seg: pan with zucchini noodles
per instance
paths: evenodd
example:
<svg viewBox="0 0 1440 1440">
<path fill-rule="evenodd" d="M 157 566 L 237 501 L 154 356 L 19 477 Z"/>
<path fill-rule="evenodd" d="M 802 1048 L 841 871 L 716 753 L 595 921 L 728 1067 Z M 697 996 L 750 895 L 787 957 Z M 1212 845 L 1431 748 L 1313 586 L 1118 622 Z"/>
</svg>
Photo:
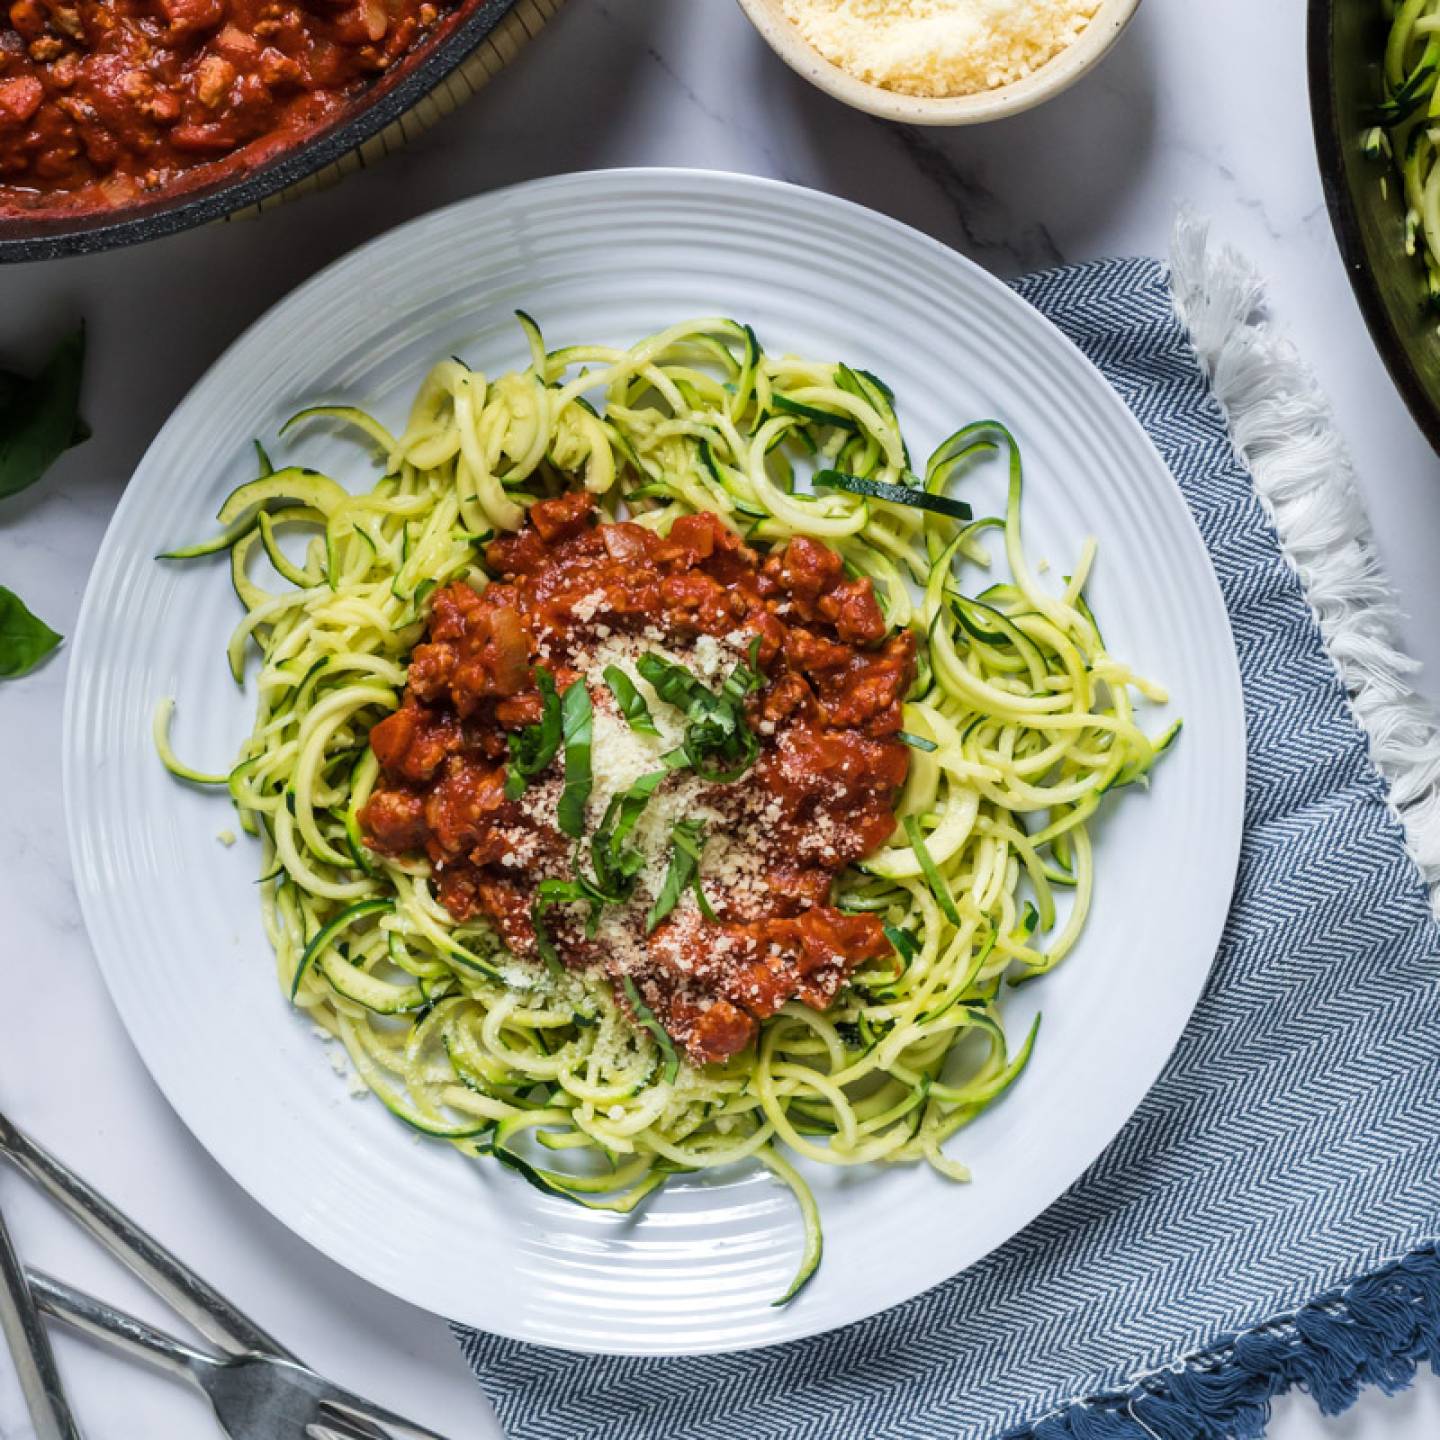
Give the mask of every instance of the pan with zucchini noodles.
<svg viewBox="0 0 1440 1440">
<path fill-rule="evenodd" d="M 722 318 L 681 323 L 625 349 L 586 344 L 551 351 L 524 314 L 529 364 L 490 378 L 451 358 L 429 372 L 398 435 L 356 408 L 302 410 L 280 433 L 347 426 L 376 459 L 380 478 L 360 493 L 299 465 L 276 468 L 259 445 L 260 474 L 224 501 L 215 537 L 164 558 L 227 554 L 244 615 L 228 646 L 231 673 L 258 694 L 254 729 L 225 773 L 192 770 L 171 751 L 169 700 L 155 714 L 160 757 L 184 781 L 225 788 L 261 853 L 264 922 L 285 995 L 342 1043 L 366 1086 L 403 1122 L 580 1205 L 627 1213 L 672 1176 L 759 1161 L 797 1195 L 807 1238 L 788 1301 L 815 1271 L 822 1250 L 818 1210 L 794 1158 L 840 1165 L 922 1162 L 959 1181 L 969 1176 L 949 1141 L 1021 1076 L 1037 1038 L 1004 1028 L 1004 987 L 1045 975 L 1081 935 L 1095 884 L 1090 824 L 1108 794 L 1143 782 L 1180 727 L 1148 735 L 1135 710 L 1166 695 L 1109 654 L 1084 594 L 1096 547 L 1086 540 L 1068 577 L 1043 584 L 1022 543 L 1022 456 L 1001 423 L 967 424 L 915 466 L 885 382 L 862 369 L 765 352 L 750 328 Z M 1003 466 L 1003 513 L 975 518 L 961 497 Z"/>
<path fill-rule="evenodd" d="M 1405 206 L 1404 249 L 1417 259 L 1425 279 L 1424 303 L 1431 313 L 1440 313 L 1440 171 L 1437 124 L 1440 120 L 1440 0 L 1399 0 L 1389 7 L 1390 20 L 1382 67 L 1383 97 L 1371 117 L 1375 122 L 1362 136 L 1363 151 L 1373 160 L 1392 162 Z"/>
</svg>

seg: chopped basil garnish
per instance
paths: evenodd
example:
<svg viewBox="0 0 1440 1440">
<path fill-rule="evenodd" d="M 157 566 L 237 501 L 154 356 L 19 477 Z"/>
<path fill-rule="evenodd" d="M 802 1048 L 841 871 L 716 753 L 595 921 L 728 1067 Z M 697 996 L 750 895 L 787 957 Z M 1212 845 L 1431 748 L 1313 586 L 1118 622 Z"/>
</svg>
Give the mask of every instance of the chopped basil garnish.
<svg viewBox="0 0 1440 1440">
<path fill-rule="evenodd" d="M 564 787 L 557 808 L 557 823 L 562 832 L 576 839 L 583 837 L 586 805 L 593 785 L 591 754 L 593 734 L 593 706 L 584 679 L 575 681 L 566 691 L 561 703 L 562 733 L 565 769 Z"/>
<path fill-rule="evenodd" d="M 684 745 L 663 757 L 668 768 L 687 766 L 703 779 L 715 783 L 729 783 L 743 776 L 759 755 L 759 742 L 745 721 L 744 700 L 763 685 L 763 677 L 756 663 L 759 641 L 757 636 L 750 647 L 750 659 L 736 664 L 717 695 L 682 665 L 651 653 L 641 656 L 636 667 L 662 700 L 686 713 Z"/>
<path fill-rule="evenodd" d="M 938 749 L 937 742 L 904 730 L 897 732 L 897 739 L 911 748 L 924 752 L 932 752 Z"/>
<path fill-rule="evenodd" d="M 683 851 L 692 862 L 693 870 L 690 883 L 699 909 L 704 917 L 713 922 L 718 922 L 719 918 L 704 893 L 700 873 L 700 867 L 705 839 L 704 827 L 698 821 L 679 822 L 672 832 L 672 841 L 677 851 Z"/>
<path fill-rule="evenodd" d="M 623 716 L 633 731 L 657 737 L 659 733 L 645 700 L 627 674 L 617 666 L 611 665 L 605 668 L 603 676 Z"/>
<path fill-rule="evenodd" d="M 698 907 L 705 918 L 712 922 L 719 923 L 719 917 L 711 905 L 704 893 L 698 871 L 693 882 L 693 888 Z"/>
<path fill-rule="evenodd" d="M 747 660 L 737 664 L 722 686 L 722 697 L 730 701 L 732 705 L 739 706 L 747 696 L 758 691 L 763 686 L 764 678 L 758 667 L 758 654 L 762 637 L 756 635 L 752 639 L 747 651 Z"/>
<path fill-rule="evenodd" d="M 644 868 L 645 856 L 625 843 L 650 798 L 667 772 L 659 771 L 643 777 L 623 794 L 612 797 L 602 824 L 591 839 L 591 856 L 596 878 L 587 877 L 581 869 L 577 849 L 573 880 L 545 879 L 538 886 L 530 911 L 539 953 L 553 973 L 560 974 L 564 966 L 544 923 L 544 913 L 554 906 L 564 904 L 587 904 L 590 908 L 585 928 L 586 937 L 594 938 L 605 904 L 623 904 L 631 898 L 640 869 Z"/>
<path fill-rule="evenodd" d="M 591 901 L 594 916 L 594 900 L 582 882 L 561 880 L 552 878 L 540 882 L 531 905 L 531 917 L 538 952 L 551 972 L 558 976 L 564 973 L 563 964 L 544 923 L 544 913 L 556 905 Z"/>
<path fill-rule="evenodd" d="M 624 904 L 633 894 L 637 878 L 645 863 L 644 855 L 625 843 L 659 784 L 667 777 L 664 770 L 644 775 L 628 790 L 611 798 L 601 824 L 591 838 L 590 847 L 594 879 L 593 883 L 579 871 L 578 858 L 576 865 L 577 878 L 584 884 L 591 885 L 597 898 L 603 903 Z"/>
<path fill-rule="evenodd" d="M 542 773 L 553 761 L 562 740 L 561 706 L 552 674 L 544 666 L 537 666 L 534 673 L 542 704 L 542 718 L 538 724 L 525 727 L 509 736 L 510 762 L 507 768 L 505 794 L 507 799 L 516 800 L 524 793 L 530 780 Z"/>
<path fill-rule="evenodd" d="M 673 1083 L 678 1073 L 679 1058 L 673 1042 L 648 1005 L 643 1000 L 631 976 L 625 975 L 622 979 L 622 988 L 639 1022 L 652 1036 L 665 1058 L 665 1062 L 662 1077 L 666 1083 Z"/>
<path fill-rule="evenodd" d="M 921 833 L 918 820 L 913 814 L 905 817 L 903 822 L 905 833 L 919 861 L 928 886 L 943 914 L 956 926 L 962 922 L 948 886 L 929 852 Z"/>
<path fill-rule="evenodd" d="M 705 693 L 705 689 L 686 667 L 650 652 L 638 658 L 637 668 L 642 677 L 648 681 L 662 700 L 674 707 L 688 712 L 692 702 Z"/>
<path fill-rule="evenodd" d="M 698 821 L 680 821 L 672 829 L 672 853 L 660 892 L 646 917 L 646 934 L 651 933 L 676 907 L 687 890 L 693 887 L 699 899 L 704 901 L 699 889 L 699 866 L 704 843 L 704 827 Z M 703 907 L 709 918 L 715 918 L 706 901 Z"/>
<path fill-rule="evenodd" d="M 29 611 L 19 597 L 5 587 L 0 586 L 0 678 L 16 678 L 29 672 L 57 647 L 62 637 Z"/>
</svg>

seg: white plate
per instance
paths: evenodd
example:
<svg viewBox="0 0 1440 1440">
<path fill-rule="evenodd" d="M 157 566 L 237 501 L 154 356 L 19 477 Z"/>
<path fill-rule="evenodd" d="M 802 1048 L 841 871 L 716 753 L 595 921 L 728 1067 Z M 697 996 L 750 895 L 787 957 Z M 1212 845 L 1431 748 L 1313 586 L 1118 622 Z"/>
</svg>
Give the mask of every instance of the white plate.
<svg viewBox="0 0 1440 1440">
<path fill-rule="evenodd" d="M 1239 684 L 1226 613 L 1202 544 L 1173 480 L 1137 423 L 1082 355 L 1006 287 L 940 245 L 883 217 L 816 193 L 735 175 L 650 170 L 565 176 L 479 197 L 401 227 L 340 261 L 278 305 L 228 351 L 171 417 L 127 488 L 95 567 L 73 648 L 65 743 L 67 818 L 81 903 L 102 970 L 130 1034 L 164 1093 L 208 1150 L 262 1205 L 339 1263 L 428 1310 L 508 1336 L 570 1349 L 657 1353 L 735 1349 L 790 1339 L 853 1321 L 914 1295 L 983 1257 L 1051 1203 L 1103 1149 L 1151 1086 L 1196 1002 L 1220 937 L 1238 856 L 1245 747 Z M 1101 560 L 1090 593 L 1115 652 L 1170 686 L 1186 732 L 1147 793 L 1126 791 L 1097 828 L 1097 902 L 1085 937 L 1065 967 L 1007 1002 L 1019 1034 L 1039 1003 L 1047 1015 L 1033 1063 L 1014 1092 L 950 1145 L 976 1176 L 965 1188 L 920 1168 L 815 1174 L 827 1237 L 821 1274 L 790 1308 L 770 1308 L 795 1266 L 801 1232 L 790 1196 L 761 1173 L 675 1183 L 636 1218 L 593 1214 L 530 1189 L 517 1176 L 416 1139 L 373 1102 L 350 1098 L 308 1025 L 281 997 L 258 916 L 255 849 L 216 841 L 235 818 L 224 801 L 173 782 L 155 759 L 148 729 L 157 697 L 178 696 L 176 747 L 205 768 L 224 767 L 249 727 L 252 703 L 227 677 L 222 646 L 238 614 L 222 558 L 185 567 L 153 562 L 157 550 L 209 533 L 221 497 L 253 473 L 249 445 L 306 402 L 363 402 L 395 425 L 431 361 L 453 351 L 490 374 L 525 362 L 515 307 L 534 314 L 551 343 L 628 342 L 679 318 L 716 312 L 750 321 L 767 347 L 863 364 L 895 386 L 910 444 L 922 454 L 962 421 L 995 415 L 1017 432 L 1027 461 L 1026 520 L 1032 553 L 1064 571 L 1087 533 L 1099 536 Z M 284 452 L 367 486 L 374 477 L 360 450 L 317 434 Z M 973 482 L 987 503 L 1000 503 L 999 466 Z"/>
</svg>

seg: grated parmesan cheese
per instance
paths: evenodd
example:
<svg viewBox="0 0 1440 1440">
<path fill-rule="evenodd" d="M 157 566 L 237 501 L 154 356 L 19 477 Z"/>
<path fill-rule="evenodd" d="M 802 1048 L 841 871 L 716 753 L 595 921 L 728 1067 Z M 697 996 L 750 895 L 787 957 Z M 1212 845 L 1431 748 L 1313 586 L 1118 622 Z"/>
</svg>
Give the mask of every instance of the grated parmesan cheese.
<svg viewBox="0 0 1440 1440">
<path fill-rule="evenodd" d="M 1026 77 L 1075 41 L 1098 10 L 1101 0 L 780 0 L 785 14 L 806 40 L 827 59 L 858 78 L 897 92 L 928 97 L 957 96 L 991 90 Z"/>
<path fill-rule="evenodd" d="M 616 632 L 593 621 L 601 597 L 584 596 L 570 607 L 579 619 L 590 622 L 572 659 L 592 697 L 592 788 L 586 807 L 586 834 L 596 832 L 613 797 L 629 790 L 641 777 L 665 769 L 663 757 L 683 743 L 686 721 L 682 713 L 663 702 L 637 669 L 640 656 L 649 653 L 683 665 L 712 686 L 747 655 L 751 635 L 738 630 L 718 640 L 705 634 L 680 644 L 650 626 L 640 635 Z M 708 830 L 701 870 L 719 894 L 730 884 L 753 884 L 750 872 L 761 873 L 761 837 L 751 833 L 739 864 L 726 858 L 731 843 L 721 836 L 736 817 L 716 807 L 717 786 L 681 769 L 667 775 L 640 816 L 627 842 L 645 858 L 629 905 L 603 907 L 594 939 L 616 973 L 643 969 L 649 961 L 643 920 L 662 888 L 671 859 L 673 828 L 680 820 L 699 820 Z M 603 675 L 612 665 L 626 674 L 646 702 L 659 736 L 637 732 L 624 720 Z M 554 773 L 528 788 L 519 805 L 533 821 L 550 823 L 563 781 Z M 694 897 L 687 894 L 672 912 L 677 940 L 687 924 L 701 919 Z M 753 776 L 728 789 L 737 802 L 754 787 Z M 677 943 L 673 960 L 677 968 L 688 968 Z"/>
<path fill-rule="evenodd" d="M 718 959 L 741 943 L 733 935 L 705 933 L 703 945 L 696 940 L 704 919 L 692 892 L 683 896 L 671 913 L 669 926 L 651 938 L 644 933 L 643 918 L 663 887 L 672 855 L 674 826 L 681 820 L 700 821 L 705 831 L 699 875 L 708 898 L 736 920 L 757 919 L 771 909 L 770 874 L 775 862 L 773 835 L 782 818 L 782 801 L 750 772 L 737 782 L 719 786 L 681 768 L 667 775 L 638 818 L 628 842 L 644 859 L 630 904 L 602 908 L 594 938 L 614 974 L 664 968 L 673 974 L 692 971 L 696 954 Z M 643 636 L 610 633 L 592 621 L 573 658 L 593 701 L 592 788 L 587 804 L 586 834 L 597 830 L 613 797 L 624 793 L 644 776 L 665 768 L 663 756 L 683 743 L 686 717 L 659 698 L 638 670 L 638 659 L 647 652 L 684 665 L 712 687 L 749 653 L 752 635 L 738 629 L 719 639 L 703 634 L 680 644 L 648 628 Z M 611 665 L 625 672 L 647 703 L 659 736 L 634 731 L 623 717 L 603 676 Z M 822 808 L 812 818 L 795 854 L 804 861 L 836 859 L 837 820 Z M 562 781 L 554 774 L 528 789 L 520 805 L 538 822 L 553 815 Z M 702 990 L 693 1000 L 703 1010 L 712 998 Z M 593 614 L 588 596 L 571 608 Z M 789 738 L 781 740 L 780 753 L 789 754 Z M 846 793 L 837 781 L 836 798 Z"/>
</svg>

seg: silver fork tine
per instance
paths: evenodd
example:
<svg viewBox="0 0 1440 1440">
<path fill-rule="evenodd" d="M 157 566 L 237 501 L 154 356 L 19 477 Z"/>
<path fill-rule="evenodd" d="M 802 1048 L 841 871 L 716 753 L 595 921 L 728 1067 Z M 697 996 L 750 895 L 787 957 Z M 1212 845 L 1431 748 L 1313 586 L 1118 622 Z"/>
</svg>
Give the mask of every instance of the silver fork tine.
<svg viewBox="0 0 1440 1440">
<path fill-rule="evenodd" d="M 0 1152 L 66 1211 L 92 1236 L 170 1304 L 173 1309 L 211 1341 L 229 1350 L 248 1350 L 294 1360 L 294 1355 L 151 1236 L 80 1178 L 23 1133 L 0 1112 Z"/>
<path fill-rule="evenodd" d="M 307 1440 L 367 1440 L 375 1433 L 373 1429 L 362 1428 L 343 1416 L 328 1417 L 325 1421 L 312 1423 L 306 1427 Z"/>
<path fill-rule="evenodd" d="M 401 1436 L 418 1436 L 422 1440 L 445 1440 L 324 1381 L 303 1366 L 261 1355 L 210 1355 L 113 1306 L 36 1270 L 24 1272 L 36 1304 L 44 1313 L 99 1342 L 196 1385 L 208 1396 L 226 1433 L 279 1440 L 281 1436 L 262 1427 L 277 1418 L 273 1407 L 283 1392 L 294 1398 L 283 1403 L 285 1418 L 300 1423 L 293 1410 L 297 1401 L 312 1418 L 304 1423 L 307 1435 L 329 1434 L 339 1440 L 392 1440 L 389 1430 L 376 1429 L 380 1420 Z M 325 1397 L 332 1393 L 346 1403 L 346 1409 L 332 1412 Z"/>
<path fill-rule="evenodd" d="M 362 1423 L 366 1421 L 379 1425 L 404 1437 L 412 1437 L 416 1440 L 448 1440 L 445 1436 L 406 1419 L 342 1388 L 322 1379 L 316 1395 L 323 1407 L 341 1417 Z"/>
</svg>

